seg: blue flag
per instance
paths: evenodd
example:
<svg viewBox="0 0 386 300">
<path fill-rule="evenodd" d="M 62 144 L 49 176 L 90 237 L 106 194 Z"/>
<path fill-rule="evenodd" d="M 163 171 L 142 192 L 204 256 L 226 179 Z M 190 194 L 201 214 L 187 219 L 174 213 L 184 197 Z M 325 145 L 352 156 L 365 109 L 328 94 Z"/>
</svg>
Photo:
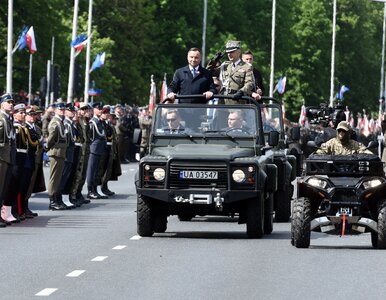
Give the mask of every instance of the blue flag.
<svg viewBox="0 0 386 300">
<path fill-rule="evenodd" d="M 12 52 L 13 54 L 16 50 L 20 50 L 19 51 L 27 47 L 27 40 L 26 35 L 28 31 L 28 26 L 24 26 L 20 35 L 19 36 L 18 40 L 15 45 Z"/>
<path fill-rule="evenodd" d="M 94 61 L 90 70 L 90 73 L 95 70 L 103 66 L 105 62 L 105 52 L 101 53 L 97 54 L 97 55 Z"/>
<path fill-rule="evenodd" d="M 339 99 L 343 100 L 344 96 L 343 98 L 343 94 L 347 91 L 349 91 L 349 88 L 344 85 L 342 85 L 340 89 L 339 95 Z"/>
</svg>

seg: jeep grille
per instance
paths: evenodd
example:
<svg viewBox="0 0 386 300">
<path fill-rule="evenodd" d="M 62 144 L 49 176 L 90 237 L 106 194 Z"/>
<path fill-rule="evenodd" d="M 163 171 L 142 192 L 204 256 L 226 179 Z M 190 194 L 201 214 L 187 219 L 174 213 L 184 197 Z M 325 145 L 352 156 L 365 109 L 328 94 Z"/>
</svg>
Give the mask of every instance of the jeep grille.
<svg viewBox="0 0 386 300">
<path fill-rule="evenodd" d="M 227 165 L 220 163 L 212 163 L 172 162 L 170 165 L 170 179 L 169 181 L 170 189 L 177 189 L 200 188 L 209 188 L 213 187 L 221 189 L 227 189 Z M 205 180 L 206 179 L 180 179 L 179 177 L 180 171 L 184 170 L 217 171 L 218 173 L 218 178 Z"/>
</svg>

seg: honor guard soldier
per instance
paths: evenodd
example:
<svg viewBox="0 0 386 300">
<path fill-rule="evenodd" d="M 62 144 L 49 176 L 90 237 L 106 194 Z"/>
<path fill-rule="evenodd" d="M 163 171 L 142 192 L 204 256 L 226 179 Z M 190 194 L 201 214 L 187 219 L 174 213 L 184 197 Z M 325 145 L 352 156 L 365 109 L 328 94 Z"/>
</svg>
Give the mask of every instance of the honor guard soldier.
<svg viewBox="0 0 386 300">
<path fill-rule="evenodd" d="M 83 197 L 82 193 L 82 189 L 84 184 L 86 180 L 87 168 L 89 158 L 91 137 L 91 132 L 89 124 L 90 118 L 92 114 L 92 107 L 88 104 L 84 102 L 80 102 L 78 112 L 77 110 L 78 118 L 79 116 L 77 125 L 80 139 L 81 147 L 79 158 L 79 162 L 77 165 L 77 169 L 75 173 L 74 180 L 73 184 L 71 188 L 70 200 L 72 203 L 85 204 L 91 203 L 89 202 L 91 201 Z"/>
<path fill-rule="evenodd" d="M 33 118 L 34 122 L 31 124 L 27 121 L 27 117 L 29 114 L 27 109 L 26 122 L 27 128 L 31 128 L 36 134 L 38 139 L 38 143 L 36 148 L 35 157 L 35 167 L 33 172 L 31 176 L 31 181 L 27 193 L 26 198 L 27 200 L 26 215 L 28 218 L 28 215 L 34 217 L 38 216 L 38 214 L 30 210 L 28 206 L 28 201 L 32 193 L 37 193 L 42 192 L 46 190 L 44 175 L 43 170 L 43 163 L 44 141 L 42 131 L 41 113 L 42 115 L 43 110 L 39 107 L 35 105 L 32 107 L 35 112 L 34 114 L 30 114 L 35 118 Z"/>
<path fill-rule="evenodd" d="M 67 137 L 63 121 L 65 113 L 65 103 L 57 103 L 55 106 L 55 114 L 49 124 L 48 129 L 47 147 L 50 160 L 50 172 L 48 188 L 48 194 L 50 202 L 49 207 L 50 210 L 63 210 L 68 207 L 63 203 L 60 191 L 60 184 L 64 167 L 64 163 L 66 158 L 67 142 Z"/>
<path fill-rule="evenodd" d="M 67 148 L 62 177 L 59 188 L 61 195 L 69 194 L 69 190 L 68 186 L 70 183 L 74 160 L 75 148 L 75 143 L 77 136 L 77 130 L 75 125 L 73 121 L 75 114 L 75 106 L 71 103 L 65 104 L 65 117 L 63 121 L 64 126 L 66 134 L 67 142 Z M 69 201 L 63 200 L 64 204 L 71 209 L 77 207 Z"/>
<path fill-rule="evenodd" d="M 18 222 L 25 219 L 25 217 L 19 215 L 20 207 L 21 206 L 20 199 L 20 193 L 24 184 L 25 183 L 21 181 L 26 179 L 23 177 L 24 169 L 27 158 L 28 147 L 28 143 L 27 138 L 25 132 L 25 104 L 18 104 L 14 106 L 14 111 L 13 115 L 14 119 L 13 125 L 15 129 L 16 137 L 16 163 L 13 167 L 10 183 L 6 189 L 5 197 L 3 205 L 2 214 L 2 218 L 7 221 L 12 222 Z"/>
<path fill-rule="evenodd" d="M 0 227 L 5 227 L 6 223 L 10 225 L 10 222 L 5 220 L 8 215 L 7 213 L 8 209 L 3 207 L 4 199 L 7 186 L 8 188 L 11 177 L 12 172 L 12 168 L 15 163 L 16 155 L 15 132 L 12 119 L 12 114 L 14 106 L 14 100 L 10 94 L 5 94 L 0 97 L 0 202 L 1 210 Z"/>
<path fill-rule="evenodd" d="M 220 75 L 220 79 L 222 82 L 223 87 L 222 92 L 225 95 L 233 95 L 234 100 L 230 99 L 225 99 L 225 104 L 235 104 L 239 102 L 235 101 L 239 99 L 244 95 L 251 96 L 254 86 L 253 67 L 249 64 L 244 62 L 240 59 L 241 53 L 240 41 L 228 41 L 226 45 L 226 52 L 227 52 L 229 61 L 224 62 L 221 66 Z"/>
<path fill-rule="evenodd" d="M 110 119 L 110 106 L 107 105 L 103 107 L 101 119 L 102 118 L 105 129 L 106 139 L 106 152 L 101 162 L 101 168 L 100 166 L 101 175 L 100 179 L 101 183 L 101 192 L 107 196 L 112 196 L 116 194 L 110 190 L 109 191 L 108 185 L 108 181 L 110 178 L 112 172 L 113 160 L 114 155 L 113 150 L 114 129 Z"/>
<path fill-rule="evenodd" d="M 88 190 L 87 199 L 103 199 L 107 196 L 103 196 L 98 193 L 97 190 L 98 171 L 100 166 L 100 162 L 103 155 L 105 155 L 106 149 L 106 135 L 104 126 L 101 120 L 101 118 L 103 107 L 103 103 L 93 103 L 93 117 L 89 123 L 91 134 L 90 152 L 87 169 L 87 186 Z"/>
<path fill-rule="evenodd" d="M 35 168 L 36 151 L 39 144 L 39 136 L 35 129 L 34 125 L 36 116 L 36 110 L 31 106 L 27 106 L 25 110 L 25 124 L 24 128 L 25 139 L 27 143 L 27 153 L 24 164 L 24 168 L 21 168 L 20 177 L 21 177 L 20 182 L 21 182 L 20 189 L 18 208 L 17 212 L 21 218 L 32 218 L 36 215 L 28 209 L 28 202 L 29 198 L 28 191 Z"/>
</svg>

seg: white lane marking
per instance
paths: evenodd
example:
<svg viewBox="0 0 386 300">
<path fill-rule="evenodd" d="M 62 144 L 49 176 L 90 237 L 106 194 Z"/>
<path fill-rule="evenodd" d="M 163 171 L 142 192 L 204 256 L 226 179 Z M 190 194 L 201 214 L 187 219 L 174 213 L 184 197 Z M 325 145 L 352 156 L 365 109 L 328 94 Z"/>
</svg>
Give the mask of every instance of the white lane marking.
<svg viewBox="0 0 386 300">
<path fill-rule="evenodd" d="M 56 288 L 46 288 L 42 290 L 36 294 L 34 295 L 37 296 L 48 296 L 55 292 L 55 291 L 59 289 Z"/>
<path fill-rule="evenodd" d="M 126 245 L 118 245 L 112 248 L 114 250 L 121 250 L 127 247 Z"/>
<path fill-rule="evenodd" d="M 134 235 L 134 236 L 129 239 L 132 240 L 137 240 L 141 239 L 141 236 L 137 235 Z"/>
<path fill-rule="evenodd" d="M 85 272 L 85 270 L 75 270 L 71 272 L 66 275 L 66 277 L 77 277 L 81 275 L 81 274 Z"/>
<path fill-rule="evenodd" d="M 102 261 L 106 259 L 107 258 L 109 257 L 107 256 L 98 256 L 94 258 L 90 261 Z"/>
</svg>

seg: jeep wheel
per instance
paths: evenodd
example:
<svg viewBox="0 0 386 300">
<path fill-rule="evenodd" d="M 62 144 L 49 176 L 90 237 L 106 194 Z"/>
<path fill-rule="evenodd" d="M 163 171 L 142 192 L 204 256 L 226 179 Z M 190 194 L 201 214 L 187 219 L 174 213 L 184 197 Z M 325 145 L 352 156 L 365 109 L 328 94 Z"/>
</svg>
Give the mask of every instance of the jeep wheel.
<svg viewBox="0 0 386 300">
<path fill-rule="evenodd" d="M 380 207 L 378 214 L 378 231 L 379 232 L 375 233 L 372 232 L 371 236 L 372 240 L 372 244 L 374 248 L 382 249 L 386 249 L 386 201 L 384 201 Z"/>
<path fill-rule="evenodd" d="M 270 194 L 268 198 L 265 199 L 264 210 L 264 234 L 271 234 L 273 230 L 273 194 Z"/>
<path fill-rule="evenodd" d="M 280 190 L 276 191 L 274 195 L 274 199 L 275 221 L 278 222 L 287 222 L 289 221 L 291 206 L 291 200 L 290 191 L 291 191 L 290 187 L 286 186 L 284 190 Z"/>
<path fill-rule="evenodd" d="M 179 214 L 178 217 L 179 221 L 190 221 L 196 216 L 193 214 Z"/>
<path fill-rule="evenodd" d="M 304 197 L 304 198 L 295 199 L 294 204 L 292 217 L 291 228 L 291 235 L 293 235 L 293 243 L 295 247 L 300 248 L 308 248 L 310 244 L 311 230 L 310 226 L 311 224 L 311 204 L 308 198 Z"/>
<path fill-rule="evenodd" d="M 137 233 L 141 236 L 147 237 L 152 236 L 154 232 L 153 227 L 153 220 L 151 208 L 149 199 L 144 196 L 138 195 L 137 196 Z"/>
<path fill-rule="evenodd" d="M 264 200 L 261 194 L 260 196 L 247 200 L 246 215 L 247 216 L 246 225 L 247 236 L 250 238 L 262 238 L 264 231 Z"/>
</svg>

